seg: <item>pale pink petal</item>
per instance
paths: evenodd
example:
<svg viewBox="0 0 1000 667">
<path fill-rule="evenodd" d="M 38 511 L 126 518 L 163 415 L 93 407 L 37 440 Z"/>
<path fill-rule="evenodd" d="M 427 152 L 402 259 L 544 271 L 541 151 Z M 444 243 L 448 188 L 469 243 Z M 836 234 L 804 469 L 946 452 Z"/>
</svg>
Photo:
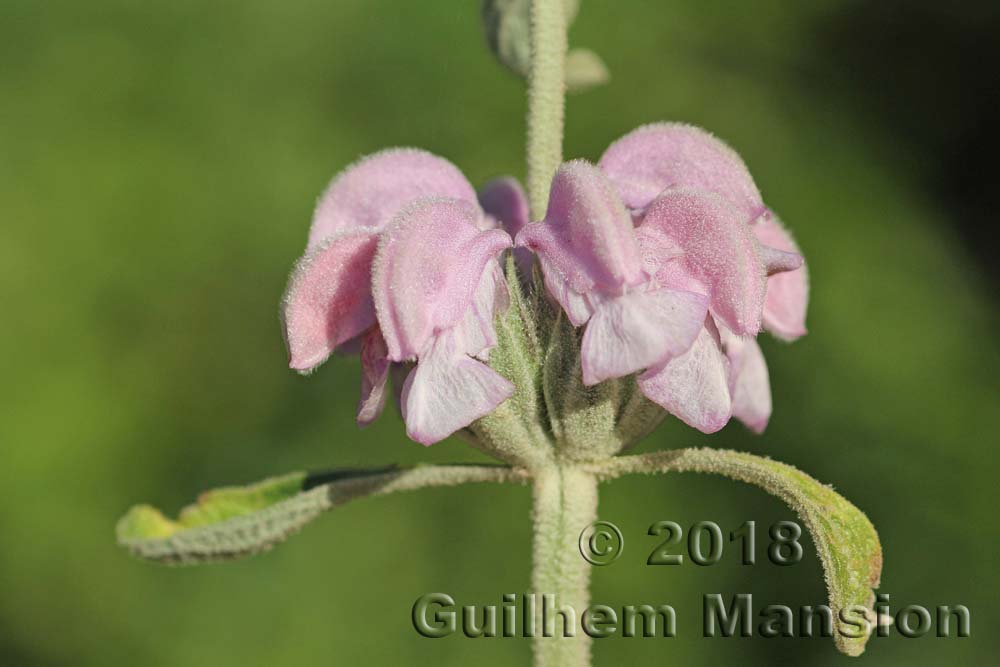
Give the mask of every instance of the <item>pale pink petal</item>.
<svg viewBox="0 0 1000 667">
<path fill-rule="evenodd" d="M 366 426 L 376 419 L 382 412 L 385 402 L 390 363 L 386 355 L 387 351 L 385 343 L 377 326 L 373 326 L 362 336 L 361 353 L 362 375 L 361 397 L 358 408 L 357 421 L 360 426 Z"/>
<path fill-rule="evenodd" d="M 509 176 L 495 179 L 487 183 L 479 192 L 479 201 L 484 211 L 497 219 L 505 230 L 514 238 L 526 224 L 530 223 L 528 202 L 524 191 L 519 182 L 514 178 Z"/>
<path fill-rule="evenodd" d="M 450 197 L 476 203 L 476 195 L 474 189 L 461 172 L 449 161 L 422 150 L 409 148 L 391 148 L 369 155 L 351 165 L 334 178 L 320 199 L 314 213 L 307 250 L 316 246 L 329 236 L 340 231 L 362 227 L 382 229 L 397 212 L 413 200 L 430 197 Z"/>
<path fill-rule="evenodd" d="M 640 229 L 649 228 L 669 238 L 683 250 L 682 262 L 684 269 L 708 287 L 711 312 L 735 333 L 754 335 L 759 332 L 766 288 L 766 278 L 759 245 L 749 225 L 745 224 L 740 213 L 718 195 L 699 191 L 676 189 L 665 192 L 650 204 Z"/>
<path fill-rule="evenodd" d="M 572 324 L 577 327 L 586 323 L 594 312 L 594 307 L 587 295 L 581 294 L 573 290 L 567 282 L 563 280 L 558 270 L 550 265 L 543 256 L 538 256 L 539 262 L 542 269 L 542 273 L 547 295 L 554 299 L 557 304 L 563 308 Z"/>
<path fill-rule="evenodd" d="M 703 325 L 707 311 L 707 298 L 701 294 L 669 290 L 659 290 L 650 292 L 633 292 L 600 303 L 588 324 L 582 340 L 581 351 L 582 376 L 585 385 L 594 385 L 607 379 L 626 376 L 684 353 L 693 343 Z"/>
<path fill-rule="evenodd" d="M 422 444 L 430 445 L 445 438 L 491 412 L 514 393 L 514 384 L 484 364 L 462 353 L 453 337 L 446 333 L 436 339 L 406 380 L 401 397 L 402 411 L 408 437 Z"/>
<path fill-rule="evenodd" d="M 569 289 L 580 295 L 595 291 L 611 296 L 624 293 L 626 287 L 636 285 L 643 280 L 641 261 L 631 218 L 605 176 L 595 167 L 585 161 L 578 160 L 563 164 L 554 176 L 545 221 L 526 225 L 517 236 L 516 245 L 530 249 L 538 255 L 549 282 L 565 282 Z M 553 296 L 559 299 L 561 290 L 553 290 Z"/>
<path fill-rule="evenodd" d="M 730 363 L 730 380 L 733 404 L 733 415 L 753 431 L 759 434 L 765 430 L 772 411 L 772 402 L 767 365 L 758 343 L 753 338 L 742 338 L 723 331 L 723 344 Z"/>
<path fill-rule="evenodd" d="M 401 361 L 418 357 L 436 333 L 455 326 L 464 318 L 480 284 L 483 273 L 498 254 L 511 246 L 511 238 L 501 229 L 481 230 L 476 225 L 480 213 L 477 205 L 454 199 L 433 199 L 416 202 L 402 211 L 381 235 L 372 274 L 372 290 L 379 323 L 392 361 Z"/>
<path fill-rule="evenodd" d="M 300 260 L 293 271 L 282 302 L 282 313 L 290 368 L 301 371 L 308 371 L 322 363 L 336 347 L 353 339 L 374 324 L 376 319 L 371 293 L 371 267 L 377 244 L 377 237 L 373 230 L 357 229 L 342 232 L 328 239 Z"/>
<path fill-rule="evenodd" d="M 777 337 L 787 340 L 793 340 L 805 334 L 806 330 L 805 322 L 808 303 L 808 271 L 804 263 L 797 270 L 776 274 L 768 278 L 766 296 L 763 312 L 763 323 L 765 328 Z M 800 251 L 797 245 L 778 220 L 772 216 L 765 216 L 751 227 L 759 241 L 766 246 L 798 255 Z"/>
<path fill-rule="evenodd" d="M 726 144 L 700 128 L 680 123 L 658 123 L 640 127 L 616 141 L 606 150 L 598 165 L 607 174 L 627 206 L 632 209 L 644 209 L 662 192 L 668 188 L 689 188 L 715 192 L 727 200 L 740 211 L 742 222 L 748 223 L 758 218 L 765 210 L 760 193 L 740 156 Z"/>
<path fill-rule="evenodd" d="M 804 263 L 803 257 L 797 253 L 777 249 L 770 246 L 761 244 L 761 258 L 765 266 L 765 272 L 768 277 L 781 273 L 794 271 L 802 267 Z"/>
<path fill-rule="evenodd" d="M 514 177 L 500 177 L 489 182 L 479 191 L 479 202 L 485 212 L 497 220 L 504 230 L 513 238 L 530 222 L 529 205 L 525 192 L 519 182 Z M 534 257 L 527 248 L 516 248 L 513 253 L 518 270 L 523 277 L 530 278 Z"/>
<path fill-rule="evenodd" d="M 461 322 L 455 328 L 455 335 L 459 350 L 471 356 L 475 356 L 485 361 L 489 358 L 489 352 L 497 343 L 494 320 L 497 313 L 505 311 L 509 304 L 509 297 L 503 273 L 497 261 L 493 260 L 488 263 L 472 302 Z"/>
<path fill-rule="evenodd" d="M 644 395 L 690 426 L 706 433 L 713 433 L 724 427 L 732 415 L 732 404 L 729 383 L 729 363 L 721 348 L 719 331 L 709 316 L 694 343 L 686 353 L 669 361 L 663 365 L 649 369 L 638 378 L 638 385 Z"/>
<path fill-rule="evenodd" d="M 640 248 L 644 270 L 652 279 L 651 283 L 656 286 L 708 295 L 710 290 L 706 283 L 695 275 L 684 259 L 684 250 L 678 243 L 668 236 L 665 230 L 651 224 L 638 227 L 636 233 Z"/>
</svg>

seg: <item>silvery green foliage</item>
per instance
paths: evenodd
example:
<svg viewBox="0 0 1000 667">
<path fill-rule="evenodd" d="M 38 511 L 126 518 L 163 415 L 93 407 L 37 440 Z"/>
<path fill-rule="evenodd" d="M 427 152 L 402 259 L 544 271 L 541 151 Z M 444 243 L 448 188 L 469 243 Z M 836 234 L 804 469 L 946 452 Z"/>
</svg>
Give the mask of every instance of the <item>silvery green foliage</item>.
<svg viewBox="0 0 1000 667">
<path fill-rule="evenodd" d="M 525 483 L 528 479 L 523 471 L 500 465 L 420 465 L 406 468 L 392 467 L 367 470 L 340 470 L 321 473 L 292 473 L 246 486 L 221 488 L 201 494 L 197 502 L 184 509 L 176 520 L 168 518 L 150 505 L 135 505 L 117 524 L 118 543 L 140 558 L 167 564 L 187 565 L 236 559 L 266 551 L 283 541 L 324 512 L 356 499 L 433 486 L 451 486 L 476 482 Z"/>
<path fill-rule="evenodd" d="M 526 78 L 529 72 L 531 59 L 530 46 L 530 0 L 484 0 L 482 4 L 482 17 L 488 46 L 500 62 L 514 73 Z M 573 49 L 566 56 L 566 89 L 571 92 L 580 92 L 605 83 L 610 79 L 607 67 L 596 53 L 586 49 Z M 565 0 L 566 24 L 570 24 L 576 17 L 579 7 L 579 0 Z"/>
<path fill-rule="evenodd" d="M 824 484 L 792 466 L 765 458 L 735 451 L 704 448 L 674 450 L 637 456 L 617 457 L 595 473 L 604 481 L 622 474 L 641 473 L 697 472 L 722 475 L 732 479 L 752 484 L 779 498 L 798 514 L 811 535 L 824 572 L 830 604 L 836 624 L 843 623 L 841 614 L 852 617 L 859 623 L 866 623 L 866 630 L 856 627 L 844 627 L 833 633 L 837 648 L 846 655 L 857 656 L 864 652 L 866 643 L 879 620 L 873 610 L 874 590 L 880 585 L 883 557 L 881 545 L 874 527 L 862 511 Z"/>
</svg>

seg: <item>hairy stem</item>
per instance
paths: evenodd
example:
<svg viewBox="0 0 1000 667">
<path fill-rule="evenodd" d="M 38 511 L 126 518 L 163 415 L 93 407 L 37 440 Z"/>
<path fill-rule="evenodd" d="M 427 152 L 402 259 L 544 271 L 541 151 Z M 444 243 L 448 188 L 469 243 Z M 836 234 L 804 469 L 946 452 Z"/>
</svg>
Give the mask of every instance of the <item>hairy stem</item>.
<svg viewBox="0 0 1000 667">
<path fill-rule="evenodd" d="M 530 38 L 531 64 L 529 74 L 527 132 L 527 187 L 532 220 L 540 220 L 545 212 L 551 179 L 562 160 L 562 148 L 564 113 L 565 63 L 567 48 L 567 23 L 565 13 L 565 0 L 531 0 L 531 31 Z"/>
<path fill-rule="evenodd" d="M 581 531 L 595 520 L 598 500 L 596 476 L 577 468 L 551 464 L 533 470 L 533 563 L 532 588 L 536 596 L 534 658 L 536 667 L 588 667 L 590 663 L 590 638 L 578 630 L 579 616 L 589 605 L 590 564 L 579 554 L 578 539 Z M 531 59 L 528 92 L 527 143 L 527 186 L 531 217 L 537 221 L 544 216 L 551 180 L 562 159 L 567 28 L 564 0 L 531 0 Z"/>
<path fill-rule="evenodd" d="M 536 596 L 534 663 L 536 667 L 586 667 L 590 666 L 590 638 L 580 631 L 580 616 L 589 605 L 590 564 L 580 555 L 578 543 L 580 533 L 596 519 L 598 497 L 596 476 L 577 468 L 554 465 L 535 471 L 533 485 L 533 519 L 534 529 L 532 590 Z M 543 619 L 542 610 L 548 607 Z"/>
</svg>

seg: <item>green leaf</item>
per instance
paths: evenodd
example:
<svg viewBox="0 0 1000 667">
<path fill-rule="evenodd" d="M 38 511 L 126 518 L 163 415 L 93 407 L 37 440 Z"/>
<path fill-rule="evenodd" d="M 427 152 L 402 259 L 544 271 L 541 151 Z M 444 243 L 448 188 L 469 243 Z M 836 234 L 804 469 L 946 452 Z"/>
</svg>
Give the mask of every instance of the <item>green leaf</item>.
<svg viewBox="0 0 1000 667">
<path fill-rule="evenodd" d="M 175 521 L 150 505 L 136 505 L 119 521 L 116 530 L 118 543 L 140 558 L 171 564 L 192 564 L 233 559 L 266 551 L 300 529 L 323 512 L 357 498 L 411 490 L 431 486 L 448 486 L 477 482 L 524 482 L 527 478 L 523 471 L 505 466 L 472 465 L 426 466 L 407 468 L 392 467 L 369 470 L 338 470 L 319 474 L 293 473 L 242 487 L 226 487 L 201 494 L 197 503 L 182 510 Z"/>
<path fill-rule="evenodd" d="M 785 501 L 799 516 L 811 534 L 823 567 L 835 624 L 834 638 L 838 648 L 847 655 L 856 656 L 863 652 L 870 633 L 841 622 L 841 613 L 862 614 L 870 630 L 878 618 L 873 610 L 874 590 L 879 585 L 882 566 L 882 551 L 878 536 L 872 524 L 862 512 L 832 489 L 792 466 L 765 458 L 733 451 L 696 448 L 617 458 L 607 463 L 595 465 L 593 471 L 606 480 L 625 474 L 693 471 L 718 474 L 756 485 Z"/>
</svg>

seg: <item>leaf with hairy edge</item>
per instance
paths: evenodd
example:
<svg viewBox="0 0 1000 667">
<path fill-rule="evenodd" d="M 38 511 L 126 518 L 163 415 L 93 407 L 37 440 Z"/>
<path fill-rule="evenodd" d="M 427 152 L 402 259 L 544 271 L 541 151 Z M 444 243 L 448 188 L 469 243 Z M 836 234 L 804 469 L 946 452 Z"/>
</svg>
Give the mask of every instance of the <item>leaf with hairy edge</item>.
<svg viewBox="0 0 1000 667">
<path fill-rule="evenodd" d="M 602 464 L 595 464 L 593 471 L 603 479 L 611 479 L 624 474 L 692 471 L 719 474 L 758 486 L 785 501 L 801 518 L 812 535 L 823 567 L 835 623 L 834 640 L 841 651 L 854 657 L 861 654 L 877 619 L 872 607 L 874 600 L 873 589 L 878 587 L 882 568 L 882 551 L 878 536 L 872 524 L 862 512 L 832 489 L 792 466 L 765 458 L 733 451 L 696 448 L 617 458 Z M 843 620 L 842 614 L 867 627 L 867 631 Z"/>
<path fill-rule="evenodd" d="M 242 487 L 228 487 L 203 493 L 197 503 L 182 510 L 176 520 L 171 520 L 149 505 L 134 506 L 119 522 L 116 529 L 119 544 L 140 558 L 171 564 L 191 564 L 235 559 L 265 551 L 282 541 L 323 512 L 354 499 L 433 486 L 449 486 L 478 482 L 524 482 L 528 479 L 524 471 L 505 466 L 475 465 L 421 466 L 409 468 L 392 467 L 370 470 L 339 470 L 319 474 L 293 473 Z"/>
</svg>

